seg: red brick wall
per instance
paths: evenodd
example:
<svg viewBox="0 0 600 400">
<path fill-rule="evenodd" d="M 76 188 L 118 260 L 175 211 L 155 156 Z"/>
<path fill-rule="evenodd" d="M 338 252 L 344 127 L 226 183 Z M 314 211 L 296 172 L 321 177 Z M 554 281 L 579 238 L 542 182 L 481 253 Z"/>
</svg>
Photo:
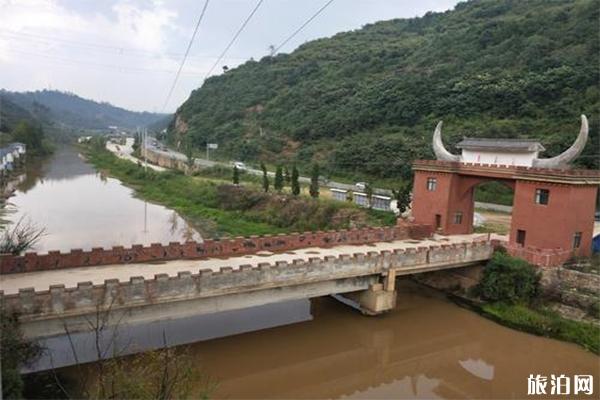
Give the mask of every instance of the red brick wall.
<svg viewBox="0 0 600 400">
<path fill-rule="evenodd" d="M 336 231 L 295 233 L 287 235 L 276 235 L 254 236 L 247 238 L 241 237 L 219 240 L 206 240 L 202 242 L 171 243 L 167 245 L 155 244 L 149 246 L 133 245 L 130 249 L 119 246 L 110 249 L 94 248 L 90 251 L 75 249 L 68 253 L 52 251 L 47 254 L 28 253 L 23 256 L 0 255 L 0 274 L 5 274 L 112 264 L 122 264 L 180 259 L 192 259 L 212 257 L 228 257 L 255 253 L 261 251 L 271 251 L 278 252 L 309 247 L 330 247 L 338 245 L 361 244 L 412 238 L 419 239 L 430 236 L 431 228 L 412 224 L 402 224 L 394 227 L 378 227 Z"/>
<path fill-rule="evenodd" d="M 441 215 L 441 222 L 440 231 L 444 234 L 468 234 L 473 232 L 474 194 L 474 188 L 480 183 L 494 179 L 464 176 L 450 173 L 423 171 L 415 171 L 413 191 L 413 215 L 417 224 L 428 224 L 435 228 L 436 222 L 436 214 Z M 427 190 L 427 178 L 435 178 L 437 182 L 436 191 Z M 455 223 L 455 216 L 457 212 L 462 212 L 462 221 L 459 225 Z"/>
<path fill-rule="evenodd" d="M 593 232 L 593 218 L 595 206 L 597 187 L 592 185 L 571 185 L 519 180 L 516 185 L 509 244 L 516 246 L 517 230 L 526 230 L 525 246 L 543 249 L 559 249 L 583 256 L 591 256 L 591 244 Z M 549 201 L 547 205 L 535 204 L 535 189 L 549 189 Z M 573 252 L 573 237 L 575 232 L 582 232 L 581 247 Z"/>
<path fill-rule="evenodd" d="M 574 255 L 587 256 L 591 254 L 591 243 L 593 232 L 593 218 L 598 185 L 585 183 L 598 181 L 600 172 L 588 170 L 560 170 L 520 167 L 480 165 L 421 160 L 416 163 L 413 193 L 413 214 L 416 223 L 435 225 L 435 214 L 441 215 L 441 232 L 445 234 L 463 234 L 472 232 L 473 200 L 473 190 L 477 184 L 487 181 L 500 181 L 513 187 L 515 194 L 509 243 L 516 247 L 516 236 L 519 229 L 526 231 L 525 247 L 559 250 L 563 253 L 567 251 Z M 537 188 L 550 190 L 550 200 L 548 205 L 535 204 L 535 192 Z M 433 192 L 427 190 L 427 180 L 430 176 L 437 179 L 437 188 Z M 573 252 L 573 237 L 576 232 L 581 232 L 581 246 Z M 463 222 L 459 225 L 454 223 L 454 217 L 457 210 L 463 213 Z M 433 170 L 418 169 L 431 166 Z M 586 177 L 583 181 L 577 177 Z M 570 184 L 570 178 L 576 179 Z M 551 183 L 559 181 L 563 183 Z"/>
</svg>

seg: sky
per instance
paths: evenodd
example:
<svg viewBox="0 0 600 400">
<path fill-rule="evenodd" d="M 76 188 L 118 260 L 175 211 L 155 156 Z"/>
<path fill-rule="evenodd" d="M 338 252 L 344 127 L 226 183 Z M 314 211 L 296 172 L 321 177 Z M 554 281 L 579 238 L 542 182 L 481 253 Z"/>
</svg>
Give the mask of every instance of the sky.
<svg viewBox="0 0 600 400">
<path fill-rule="evenodd" d="M 185 64 L 170 99 L 168 95 L 204 4 L 203 0 L 0 0 L 0 88 L 13 91 L 52 89 L 72 92 L 81 96 L 137 111 L 172 112 L 189 97 L 191 91 L 201 86 L 204 78 L 239 28 L 260 0 L 210 0 Z M 279 53 L 289 53 L 304 42 L 359 28 L 366 24 L 382 20 L 420 16 L 429 11 L 443 11 L 453 8 L 458 0 L 335 0 L 297 35 L 280 49 Z M 222 73 L 222 66 L 234 67 L 251 58 L 258 60 L 270 53 L 269 46 L 278 46 L 329 0 L 263 0 L 239 37 L 210 75 Z"/>
</svg>

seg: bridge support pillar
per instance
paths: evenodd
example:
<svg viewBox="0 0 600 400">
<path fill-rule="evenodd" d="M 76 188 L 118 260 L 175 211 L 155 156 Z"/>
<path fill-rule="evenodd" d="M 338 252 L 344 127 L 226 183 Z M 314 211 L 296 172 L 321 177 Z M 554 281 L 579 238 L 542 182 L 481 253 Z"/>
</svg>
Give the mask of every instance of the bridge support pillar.
<svg viewBox="0 0 600 400">
<path fill-rule="evenodd" d="M 366 315 L 378 315 L 396 308 L 395 273 L 392 273 L 393 276 L 388 275 L 383 283 L 376 283 L 369 285 L 368 289 L 360 291 L 334 295 L 334 297 L 345 304 L 357 309 Z"/>
</svg>

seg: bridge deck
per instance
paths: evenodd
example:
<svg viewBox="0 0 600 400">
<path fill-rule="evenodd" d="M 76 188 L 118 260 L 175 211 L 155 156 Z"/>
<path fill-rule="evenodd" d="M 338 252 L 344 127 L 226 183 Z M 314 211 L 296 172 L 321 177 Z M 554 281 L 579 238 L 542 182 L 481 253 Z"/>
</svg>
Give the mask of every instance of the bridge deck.
<svg viewBox="0 0 600 400">
<path fill-rule="evenodd" d="M 230 267 L 236 269 L 243 265 L 250 265 L 255 266 L 263 262 L 272 263 L 283 261 L 291 262 L 295 259 L 302 259 L 306 260 L 311 257 L 339 256 L 343 254 L 366 253 L 372 251 L 394 250 L 422 246 L 470 242 L 477 238 L 482 238 L 481 233 L 471 235 L 437 236 L 431 239 L 418 241 L 414 240 L 403 240 L 377 243 L 366 245 L 345 245 L 327 248 L 312 247 L 281 253 L 260 252 L 256 254 L 223 259 L 215 258 L 199 260 L 177 260 L 154 263 L 120 264 L 77 268 L 4 275 L 0 275 L 0 289 L 6 294 L 15 294 L 22 288 L 33 288 L 37 291 L 48 290 L 50 285 L 63 284 L 67 287 L 76 287 L 79 282 L 89 281 L 95 284 L 101 284 L 107 279 L 118 279 L 123 282 L 134 276 L 142 276 L 147 279 L 153 278 L 155 274 L 165 273 L 175 277 L 178 272 L 188 271 L 195 273 L 202 269 L 210 269 L 216 271 L 223 267 Z"/>
</svg>

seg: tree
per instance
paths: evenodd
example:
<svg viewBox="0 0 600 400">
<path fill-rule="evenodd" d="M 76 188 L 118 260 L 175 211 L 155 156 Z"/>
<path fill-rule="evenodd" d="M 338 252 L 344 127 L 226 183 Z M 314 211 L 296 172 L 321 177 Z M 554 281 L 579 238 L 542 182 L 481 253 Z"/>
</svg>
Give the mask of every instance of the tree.
<svg viewBox="0 0 600 400">
<path fill-rule="evenodd" d="M 140 150 L 141 142 L 141 134 L 140 132 L 136 132 L 134 135 L 134 142 L 132 146 L 133 151 L 134 151 L 136 154 L 139 148 Z"/>
<path fill-rule="evenodd" d="M 295 165 L 294 165 L 292 170 L 291 183 L 292 194 L 297 197 L 300 193 L 299 176 L 299 175 L 298 171 Z"/>
<path fill-rule="evenodd" d="M 397 207 L 401 216 L 409 207 L 411 199 L 411 187 L 410 183 L 405 183 L 397 190 L 392 190 L 393 195 L 397 202 Z"/>
<path fill-rule="evenodd" d="M 535 267 L 522 259 L 511 257 L 504 250 L 496 251 L 483 270 L 483 275 L 480 282 L 476 288 L 476 290 L 484 300 L 495 302 L 499 301 L 510 304 L 515 303 L 529 303 L 535 299 L 539 293 L 539 289 L 540 275 Z"/>
<path fill-rule="evenodd" d="M 351 202 L 355 201 L 354 200 L 354 196 L 353 191 L 349 190 L 348 190 L 346 194 L 346 201 Z"/>
<path fill-rule="evenodd" d="M 289 170 L 286 165 L 283 170 L 284 176 L 284 178 L 285 184 L 290 185 L 291 181 L 291 177 L 289 171 Z"/>
<path fill-rule="evenodd" d="M 233 168 L 233 172 L 232 179 L 233 184 L 238 185 L 239 185 L 239 171 L 237 167 L 238 166 L 234 166 Z"/>
<path fill-rule="evenodd" d="M 48 151 L 44 145 L 44 131 L 40 125 L 34 125 L 24 120 L 17 124 L 12 132 L 12 136 L 15 141 L 23 143 L 27 146 L 27 151 L 32 154 L 38 154 L 42 155 L 48 153 Z"/>
<path fill-rule="evenodd" d="M 23 395 L 24 384 L 19 370 L 28 363 L 34 360 L 42 353 L 42 349 L 34 342 L 30 342 L 24 338 L 17 315 L 0 308 L 0 344 L 1 376 L 2 398 L 11 399 L 15 398 L 20 399 Z"/>
<path fill-rule="evenodd" d="M 374 194 L 372 185 L 369 183 L 367 183 L 366 182 L 364 191 L 366 196 L 368 208 L 371 209 L 372 207 L 372 202 L 373 194 Z"/>
<path fill-rule="evenodd" d="M 186 161 L 187 171 L 189 174 L 192 170 L 194 166 L 195 159 L 193 155 L 193 148 L 190 137 L 189 139 L 188 137 L 185 142 L 185 151 Z"/>
<path fill-rule="evenodd" d="M 318 164 L 314 164 L 312 168 L 311 175 L 311 180 L 309 189 L 310 195 L 310 196 L 314 198 L 318 198 L 319 196 L 319 168 Z"/>
<path fill-rule="evenodd" d="M 262 184 L 264 192 L 268 192 L 269 188 L 269 180 L 267 172 L 267 169 L 264 163 L 261 162 L 261 168 L 263 173 L 263 177 Z"/>
<path fill-rule="evenodd" d="M 167 400 L 185 398 L 206 398 L 216 386 L 208 379 L 198 387 L 199 378 L 201 379 L 187 350 L 183 348 L 171 348 L 166 334 L 163 330 L 162 344 L 160 348 L 123 357 L 130 345 L 120 344 L 118 340 L 122 318 L 113 308 L 116 299 L 112 297 L 108 303 L 100 299 L 95 306 L 95 313 L 86 318 L 86 332 L 93 339 L 96 361 L 92 364 L 93 372 L 81 374 L 78 378 L 77 397 L 67 391 L 70 386 L 61 384 L 59 375 L 54 376 L 56 382 L 67 398 L 106 399 L 158 399 Z M 70 345 L 71 353 L 77 368 L 81 368 L 79 361 L 81 357 L 73 343 L 72 333 L 68 324 L 63 323 L 64 331 Z"/>
<path fill-rule="evenodd" d="M 276 191 L 281 192 L 283 188 L 284 184 L 283 170 L 281 166 L 277 166 L 276 172 L 274 180 L 274 187 Z"/>
</svg>

